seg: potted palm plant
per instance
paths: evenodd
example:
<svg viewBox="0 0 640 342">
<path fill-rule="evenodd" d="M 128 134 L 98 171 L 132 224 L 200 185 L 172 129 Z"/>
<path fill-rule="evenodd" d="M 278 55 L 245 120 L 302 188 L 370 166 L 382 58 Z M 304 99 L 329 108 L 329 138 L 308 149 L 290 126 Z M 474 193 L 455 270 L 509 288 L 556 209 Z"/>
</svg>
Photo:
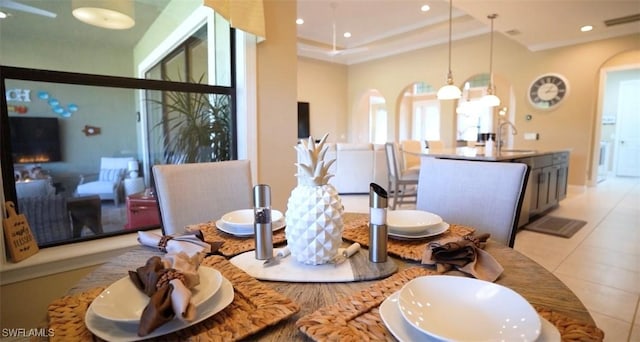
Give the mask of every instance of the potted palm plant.
<svg viewBox="0 0 640 342">
<path fill-rule="evenodd" d="M 155 125 L 153 129 L 162 129 L 161 137 L 163 141 L 165 163 L 174 164 L 205 162 L 227 160 L 231 159 L 231 123 L 230 96 L 222 94 L 194 93 L 181 92 L 165 92 L 163 101 L 150 100 L 160 105 L 163 111 L 162 120 Z"/>
</svg>

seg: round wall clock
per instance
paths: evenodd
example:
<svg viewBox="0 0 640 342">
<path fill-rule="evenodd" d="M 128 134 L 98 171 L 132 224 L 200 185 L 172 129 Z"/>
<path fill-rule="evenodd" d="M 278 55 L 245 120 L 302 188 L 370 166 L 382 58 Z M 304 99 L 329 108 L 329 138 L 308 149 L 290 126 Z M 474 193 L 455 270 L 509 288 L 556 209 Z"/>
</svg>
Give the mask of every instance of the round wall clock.
<svg viewBox="0 0 640 342">
<path fill-rule="evenodd" d="M 546 74 L 540 76 L 533 81 L 529 87 L 528 96 L 527 96 L 531 104 L 538 109 L 547 110 L 556 108 L 567 96 L 569 89 L 568 81 L 562 76 L 558 74 Z"/>
</svg>

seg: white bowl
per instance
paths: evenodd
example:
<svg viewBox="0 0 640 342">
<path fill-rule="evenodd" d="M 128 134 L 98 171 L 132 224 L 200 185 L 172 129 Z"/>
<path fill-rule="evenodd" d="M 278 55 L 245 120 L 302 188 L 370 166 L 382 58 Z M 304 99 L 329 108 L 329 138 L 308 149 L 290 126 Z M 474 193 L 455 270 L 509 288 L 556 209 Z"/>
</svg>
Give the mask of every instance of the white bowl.
<svg viewBox="0 0 640 342">
<path fill-rule="evenodd" d="M 253 231 L 254 221 L 254 209 L 242 209 L 241 210 L 237 210 L 224 214 L 221 219 L 223 223 L 229 226 L 241 229 L 249 230 Z M 282 212 L 275 210 L 271 210 L 271 216 L 272 222 L 276 222 L 282 220 L 283 216 Z"/>
<path fill-rule="evenodd" d="M 95 314 L 107 320 L 119 322 L 139 322 L 142 313 L 149 301 L 149 297 L 141 291 L 137 289 L 129 277 L 130 276 L 126 276 L 115 282 L 94 299 L 90 306 Z M 223 277 L 219 271 L 209 267 L 202 266 L 198 268 L 198 273 L 200 277 L 200 283 L 192 289 L 192 296 L 191 301 L 194 305 L 198 306 L 213 296 L 219 289 L 222 283 Z"/>
<path fill-rule="evenodd" d="M 456 276 L 424 276 L 412 280 L 405 285 L 400 292 L 398 306 L 405 320 L 418 330 L 440 339 L 462 341 L 535 341 L 541 333 L 541 321 L 536 311 L 521 295 L 506 287 L 493 283 L 471 278 Z"/>
<path fill-rule="evenodd" d="M 403 234 L 413 234 L 424 233 L 430 229 L 440 227 L 443 221 L 441 217 L 435 214 L 426 211 L 416 210 L 390 210 L 387 214 L 387 226 L 396 233 Z"/>
</svg>

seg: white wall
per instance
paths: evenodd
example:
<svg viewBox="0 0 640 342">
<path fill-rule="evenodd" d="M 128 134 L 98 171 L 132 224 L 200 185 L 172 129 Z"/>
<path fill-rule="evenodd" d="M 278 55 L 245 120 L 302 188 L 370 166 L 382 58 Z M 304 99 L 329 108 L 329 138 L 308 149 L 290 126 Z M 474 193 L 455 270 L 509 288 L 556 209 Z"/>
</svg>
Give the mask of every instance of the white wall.
<svg viewBox="0 0 640 342">
<path fill-rule="evenodd" d="M 315 138 L 320 138 L 326 133 L 330 133 L 328 141 L 347 141 L 347 91 L 347 67 L 348 66 L 301 57 L 297 58 L 297 83 L 298 101 L 310 103 L 310 133 Z M 330 84 L 333 86 L 321 86 Z"/>
<path fill-rule="evenodd" d="M 514 139 L 515 148 L 546 150 L 572 148 L 569 171 L 569 184 L 584 186 L 595 174 L 592 166 L 595 125 L 600 125 L 596 121 L 599 71 L 603 65 L 616 56 L 638 48 L 639 34 L 627 36 L 536 52 L 532 52 L 504 36 L 496 34 L 494 46 L 494 72 L 498 81 L 502 80 L 497 89 L 497 94 L 514 114 L 514 121 L 520 133 Z M 390 118 L 390 132 L 397 132 L 395 125 L 401 102 L 402 90 L 414 82 L 423 81 L 437 88 L 444 84 L 447 66 L 447 45 L 439 45 L 377 60 L 349 66 L 346 84 L 348 88 L 347 120 L 352 122 L 348 128 L 348 139 L 352 139 L 364 123 L 353 119 L 359 115 L 356 111 L 362 100 L 362 96 L 372 89 L 377 90 L 385 97 Z M 560 73 L 569 80 L 570 93 L 564 102 L 557 109 L 550 111 L 537 110 L 530 105 L 526 97 L 529 85 L 538 76 L 547 73 Z M 452 66 L 455 81 L 461 86 L 465 80 L 478 73 L 486 73 L 487 64 L 481 59 L 472 58 L 477 55 L 485 55 L 489 40 L 489 34 L 454 42 Z M 345 83 L 314 83 L 314 88 L 299 88 L 306 92 L 299 94 L 300 99 L 308 96 L 307 92 L 323 93 L 325 88 L 342 87 Z M 524 132 L 539 133 L 540 139 L 536 141 L 524 140 Z M 322 118 L 328 123 L 339 119 L 328 113 Z M 300 73 L 307 73 L 308 63 L 299 63 Z M 524 119 L 530 113 L 532 120 Z M 396 136 L 390 136 L 390 140 L 394 140 Z"/>
</svg>

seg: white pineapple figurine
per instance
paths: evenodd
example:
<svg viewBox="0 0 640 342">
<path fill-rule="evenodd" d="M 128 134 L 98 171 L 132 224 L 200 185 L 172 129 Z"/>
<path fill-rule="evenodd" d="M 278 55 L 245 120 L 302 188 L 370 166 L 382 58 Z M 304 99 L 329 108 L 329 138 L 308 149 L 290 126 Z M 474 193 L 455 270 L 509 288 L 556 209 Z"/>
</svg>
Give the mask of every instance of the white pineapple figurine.
<svg viewBox="0 0 640 342">
<path fill-rule="evenodd" d="M 286 215 L 286 226 L 285 230 L 288 246 L 294 259 L 305 264 L 317 265 L 329 262 L 337 253 L 342 242 L 343 222 L 342 218 L 343 206 L 337 191 L 328 181 L 333 175 L 329 174 L 328 170 L 335 160 L 325 161 L 324 158 L 329 146 L 325 145 L 328 134 L 325 134 L 317 145 L 311 136 L 306 144 L 303 139 L 296 147 L 298 158 L 297 169 L 298 185 L 292 192 L 288 200 Z"/>
</svg>

